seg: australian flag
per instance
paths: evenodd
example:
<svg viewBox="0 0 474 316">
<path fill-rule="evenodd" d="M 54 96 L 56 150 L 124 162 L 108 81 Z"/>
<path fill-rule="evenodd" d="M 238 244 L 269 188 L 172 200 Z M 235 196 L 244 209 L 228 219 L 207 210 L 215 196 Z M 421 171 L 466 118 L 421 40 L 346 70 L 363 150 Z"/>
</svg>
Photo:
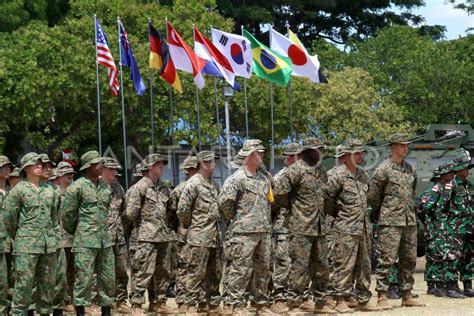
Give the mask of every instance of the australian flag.
<svg viewBox="0 0 474 316">
<path fill-rule="evenodd" d="M 119 21 L 120 36 L 121 50 L 121 64 L 130 68 L 131 69 L 130 78 L 133 80 L 136 91 L 139 96 L 143 95 L 146 89 L 144 82 L 140 74 L 130 43 L 128 39 L 128 35 L 125 30 L 121 21 Z"/>
</svg>

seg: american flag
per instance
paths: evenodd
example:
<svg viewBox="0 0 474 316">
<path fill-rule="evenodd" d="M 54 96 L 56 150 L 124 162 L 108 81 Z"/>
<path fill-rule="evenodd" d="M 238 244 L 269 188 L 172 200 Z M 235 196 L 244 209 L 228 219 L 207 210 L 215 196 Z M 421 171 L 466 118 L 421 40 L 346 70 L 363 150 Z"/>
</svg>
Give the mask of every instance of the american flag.
<svg viewBox="0 0 474 316">
<path fill-rule="evenodd" d="M 97 18 L 95 19 L 96 27 L 96 53 L 97 63 L 104 66 L 108 68 L 108 73 L 109 85 L 111 89 L 112 94 L 116 96 L 118 95 L 119 87 L 118 80 L 117 82 L 118 71 L 109 48 L 107 39 Z"/>
</svg>

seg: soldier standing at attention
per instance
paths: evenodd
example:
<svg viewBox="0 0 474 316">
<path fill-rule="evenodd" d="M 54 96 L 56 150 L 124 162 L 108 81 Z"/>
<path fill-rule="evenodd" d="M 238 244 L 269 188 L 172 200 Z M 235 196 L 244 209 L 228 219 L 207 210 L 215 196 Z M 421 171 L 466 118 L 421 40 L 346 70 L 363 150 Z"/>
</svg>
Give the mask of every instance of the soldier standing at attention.
<svg viewBox="0 0 474 316">
<path fill-rule="evenodd" d="M 409 138 L 405 135 L 395 134 L 389 140 L 392 155 L 387 159 L 376 169 L 369 185 L 368 202 L 376 214 L 375 218 L 378 220 L 380 255 L 378 259 L 376 271 L 378 299 L 377 305 L 385 310 L 394 309 L 388 302 L 387 292 L 389 287 L 389 278 L 390 269 L 398 257 L 400 261 L 400 269 L 402 297 L 402 306 L 413 307 L 425 305 L 412 297 L 411 293 L 414 281 L 413 275 L 416 264 L 417 230 L 416 221 L 416 212 L 413 204 L 415 193 L 417 178 L 415 169 L 404 159 L 408 153 Z"/>
<path fill-rule="evenodd" d="M 20 168 L 16 167 L 11 171 L 9 178 L 8 179 L 8 183 L 10 187 L 10 189 L 13 189 L 18 183 L 22 181 L 22 177 L 20 175 Z"/>
<path fill-rule="evenodd" d="M 359 167 L 363 163 L 366 150 L 360 140 L 354 140 L 349 141 L 344 153 L 344 164 L 332 169 L 325 191 L 329 203 L 336 206 L 333 215 L 335 219 L 334 225 L 335 237 L 334 244 L 331 250 L 332 261 L 334 266 L 330 276 L 331 283 L 334 287 L 334 296 L 338 302 L 334 309 L 339 313 L 349 313 L 354 311 L 347 306 L 346 299 L 351 296 L 353 284 L 355 282 L 358 304 L 357 309 L 361 311 L 377 311 L 381 308 L 368 305 L 372 295 L 370 291 L 371 275 L 370 259 L 371 239 L 371 225 L 367 205 L 367 197 L 369 177 L 366 171 Z"/>
<path fill-rule="evenodd" d="M 31 302 L 36 304 L 36 311 L 41 314 L 53 314 L 53 298 L 55 282 L 55 272 L 57 253 L 57 238 L 55 234 L 56 217 L 58 216 L 59 198 L 52 186 L 41 183 L 43 164 L 39 155 L 35 153 L 29 153 L 21 158 L 21 170 L 27 178 L 9 192 L 4 203 L 5 213 L 4 224 L 9 235 L 14 241 L 15 271 L 16 280 L 13 291 L 12 314 L 27 314 Z M 33 289 L 36 284 L 36 290 L 33 298 Z"/>
<path fill-rule="evenodd" d="M 111 199 L 108 216 L 108 221 L 109 229 L 112 235 L 113 251 L 115 258 L 115 265 L 116 287 L 115 291 L 116 301 L 114 311 L 120 314 L 127 314 L 131 313 L 131 308 L 127 306 L 128 296 L 128 276 L 127 272 L 129 259 L 124 230 L 124 225 L 123 221 L 125 208 L 125 192 L 117 179 L 117 170 L 121 168 L 114 158 L 109 157 L 105 157 L 103 162 L 102 179 L 105 183 L 109 185 L 111 189 Z"/>
<path fill-rule="evenodd" d="M 7 233 L 4 226 L 4 219 L 5 211 L 3 207 L 5 197 L 7 193 L 6 189 L 6 183 L 9 177 L 11 169 L 14 165 L 9 161 L 8 157 L 2 155 L 0 158 L 0 315 L 4 315 L 8 314 L 10 304 L 7 299 L 8 297 L 8 269 L 4 250 L 5 250 L 7 239 Z"/>
<path fill-rule="evenodd" d="M 75 273 L 73 296 L 77 315 L 85 315 L 85 306 L 91 306 L 91 300 L 92 282 L 95 271 L 97 275 L 98 297 L 98 303 L 101 307 L 102 315 L 110 315 L 111 306 L 114 302 L 115 296 L 115 261 L 113 251 L 111 234 L 108 228 L 108 216 L 111 194 L 109 186 L 100 179 L 103 160 L 97 151 L 89 151 L 81 156 L 82 167 L 79 169 L 84 171 L 85 175 L 77 180 L 67 188 L 61 211 L 65 230 L 73 236 L 72 252 L 74 253 Z"/>
<path fill-rule="evenodd" d="M 264 313 L 270 312 L 269 307 L 268 284 L 271 275 L 270 271 L 271 251 L 271 215 L 270 200 L 272 200 L 270 182 L 266 175 L 257 170 L 263 159 L 264 147 L 259 139 L 249 139 L 244 142 L 243 147 L 239 152 L 239 156 L 245 157 L 242 167 L 236 170 L 226 181 L 219 196 L 219 210 L 224 221 L 228 225 L 226 234 L 225 257 L 227 261 L 224 283 L 225 302 L 230 312 L 236 315 L 247 315 L 245 292 L 251 282 L 252 300 L 257 307 L 257 312 Z"/>
<path fill-rule="evenodd" d="M 199 312 L 208 312 L 212 314 L 221 314 L 225 311 L 220 308 L 221 298 L 219 291 L 219 287 L 222 274 L 222 244 L 219 237 L 218 219 L 219 221 L 218 198 L 219 190 L 218 186 L 211 178 L 214 172 L 216 155 L 211 151 L 202 151 L 197 154 L 199 172 L 187 181 L 179 200 L 177 213 L 181 226 L 186 229 L 186 237 L 185 244 L 181 250 L 183 256 L 186 260 L 186 272 L 183 278 L 183 292 L 184 304 L 188 306 L 187 313 L 192 314 Z M 209 304 L 209 311 L 202 308 Z"/>
<path fill-rule="evenodd" d="M 141 162 L 143 178 L 130 188 L 127 194 L 126 217 L 134 223 L 130 241 L 135 248 L 132 260 L 132 266 L 134 273 L 132 280 L 131 302 L 133 315 L 143 315 L 142 305 L 145 301 L 145 292 L 153 283 L 152 296 L 148 290 L 150 298 L 149 312 L 165 314 L 174 313 L 174 310 L 166 305 L 166 291 L 170 276 L 170 272 L 165 262 L 169 248 L 169 242 L 177 240 L 170 223 L 174 221 L 174 217 L 169 206 L 169 189 L 158 181 L 163 173 L 163 166 L 168 162 L 159 154 L 150 154 Z"/>
</svg>

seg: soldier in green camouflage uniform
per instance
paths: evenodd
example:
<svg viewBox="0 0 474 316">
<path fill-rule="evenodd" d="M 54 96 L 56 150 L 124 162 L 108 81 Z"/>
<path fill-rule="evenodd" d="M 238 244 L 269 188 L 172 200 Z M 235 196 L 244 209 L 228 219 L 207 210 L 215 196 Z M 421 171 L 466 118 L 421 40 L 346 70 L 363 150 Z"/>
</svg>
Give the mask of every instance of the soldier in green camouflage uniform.
<svg viewBox="0 0 474 316">
<path fill-rule="evenodd" d="M 473 229 L 472 225 L 473 219 L 473 202 L 469 188 L 468 176 L 470 170 L 473 166 L 468 158 L 463 156 L 455 159 L 453 170 L 457 174 L 452 182 L 452 188 L 448 227 L 449 242 L 452 246 L 452 252 L 454 260 L 449 260 L 449 264 L 446 265 L 447 269 L 447 274 L 446 278 L 449 280 L 456 279 L 455 284 L 457 284 L 457 276 L 459 275 L 464 284 L 464 294 L 470 297 L 474 297 L 474 293 L 472 290 L 472 281 L 474 265 L 472 254 L 472 241 Z"/>
<path fill-rule="evenodd" d="M 346 300 L 350 296 L 355 282 L 358 303 L 357 309 L 361 311 L 374 311 L 382 309 L 369 305 L 369 301 L 372 295 L 370 291 L 370 279 L 371 275 L 370 260 L 371 238 L 371 225 L 367 208 L 367 197 L 369 178 L 367 173 L 359 167 L 363 162 L 366 150 L 361 141 L 354 139 L 349 141 L 344 151 L 345 160 L 344 164 L 337 167 L 331 172 L 325 191 L 329 204 L 335 205 L 334 211 L 335 221 L 334 225 L 335 239 L 331 252 L 334 268 L 330 275 L 330 280 L 334 287 L 334 295 L 337 300 L 335 310 L 339 313 L 353 312 L 347 305 Z"/>
<path fill-rule="evenodd" d="M 127 306 L 128 296 L 128 265 L 129 259 L 128 248 L 126 244 L 124 229 L 126 225 L 124 218 L 125 204 L 125 192 L 117 178 L 117 170 L 122 169 L 115 159 L 110 157 L 105 157 L 103 163 L 102 180 L 110 186 L 111 190 L 111 200 L 109 208 L 108 221 L 109 229 L 112 235 L 113 251 L 115 258 L 115 265 L 116 287 L 115 289 L 116 303 L 114 307 L 114 311 L 120 314 L 127 314 L 131 313 L 131 309 Z"/>
<path fill-rule="evenodd" d="M 163 172 L 163 167 L 168 161 L 162 158 L 160 154 L 149 154 L 141 163 L 144 177 L 131 187 L 127 193 L 126 216 L 133 224 L 133 228 L 130 241 L 130 246 L 133 251 L 133 255 L 131 259 L 133 272 L 131 297 L 132 309 L 133 314 L 143 314 L 142 306 L 145 302 L 145 291 L 149 289 L 150 302 L 149 311 L 159 313 L 171 313 L 175 311 L 166 305 L 166 291 L 170 278 L 170 272 L 166 265 L 165 259 L 169 250 L 169 242 L 176 241 L 176 235 L 170 224 L 175 221 L 169 205 L 170 189 L 158 181 Z M 153 290 L 149 288 L 153 283 Z"/>
<path fill-rule="evenodd" d="M 54 292 L 57 242 L 54 229 L 58 214 L 59 198 L 53 187 L 40 182 L 43 165 L 39 155 L 35 153 L 28 153 L 21 160 L 21 170 L 25 173 L 27 178 L 10 191 L 4 202 L 5 216 L 4 220 L 6 229 L 9 235 L 14 241 L 14 248 L 16 275 L 15 285 L 13 291 L 12 314 L 26 314 L 31 302 L 36 304 L 36 311 L 41 314 L 49 314 L 53 312 L 53 296 Z M 35 284 L 36 286 L 35 297 L 32 292 Z"/>
<path fill-rule="evenodd" d="M 91 299 L 92 283 L 94 271 L 97 275 L 98 297 L 98 303 L 101 307 L 102 315 L 110 315 L 110 309 L 115 297 L 115 262 L 112 247 L 113 243 L 111 234 L 108 228 L 108 216 L 111 194 L 110 187 L 99 178 L 102 171 L 102 159 L 97 151 L 88 151 L 80 157 L 82 166 L 79 170 L 84 170 L 85 175 L 77 180 L 67 188 L 61 209 L 64 227 L 67 232 L 73 235 L 73 246 L 72 251 L 74 255 L 75 271 L 73 299 L 77 315 L 84 315 L 86 306 L 91 306 Z"/>
<path fill-rule="evenodd" d="M 197 309 L 198 305 L 210 304 L 210 313 L 222 313 L 220 307 L 221 297 L 219 291 L 219 285 L 222 274 L 222 244 L 219 237 L 219 214 L 217 200 L 219 192 L 219 186 L 211 179 L 215 166 L 215 154 L 211 151 L 201 151 L 196 155 L 199 162 L 199 172 L 187 181 L 179 200 L 177 213 L 181 227 L 186 228 L 185 244 L 181 250 L 181 255 L 185 261 L 186 274 L 181 280 L 183 284 L 183 303 L 188 306 L 187 312 L 192 314 L 203 311 Z"/>
<path fill-rule="evenodd" d="M 183 291 L 183 284 L 182 278 L 186 275 L 185 258 L 181 256 L 181 248 L 185 245 L 186 229 L 179 224 L 177 231 L 177 238 L 176 249 L 177 261 L 176 284 L 176 298 L 175 300 L 178 306 L 178 313 L 185 313 L 188 307 L 184 304 Z M 180 197 L 182 193 L 187 181 L 198 172 L 198 161 L 196 156 L 187 156 L 179 168 L 185 172 L 186 180 L 177 185 L 172 191 L 170 197 L 170 203 L 171 211 L 176 214 Z"/>
<path fill-rule="evenodd" d="M 289 253 L 288 217 L 289 208 L 288 201 L 286 201 L 283 207 L 276 206 L 276 216 L 273 222 L 273 232 L 274 236 L 273 251 L 273 267 L 272 282 L 273 286 L 272 293 L 272 298 L 276 304 L 274 308 L 286 313 L 288 309 L 285 303 L 287 296 L 288 281 L 291 264 Z M 282 154 L 286 156 L 285 163 L 285 167 L 278 172 L 275 176 L 275 181 L 289 167 L 295 163 L 299 159 L 299 155 L 301 151 L 301 145 L 297 143 L 291 143 L 286 145 Z"/>
<path fill-rule="evenodd" d="M 0 155 L 0 315 L 6 315 L 9 309 L 10 304 L 7 299 L 8 297 L 8 269 L 5 254 L 5 250 L 7 239 L 7 233 L 4 226 L 4 219 L 5 211 L 3 207 L 4 200 L 7 194 L 6 187 L 6 182 L 9 177 L 11 168 L 13 165 L 6 156 Z"/>
<path fill-rule="evenodd" d="M 270 180 L 262 173 L 258 169 L 263 157 L 264 148 L 260 140 L 250 139 L 245 141 L 243 147 L 239 152 L 240 156 L 245 157 L 242 167 L 238 169 L 225 181 L 218 199 L 219 203 L 219 210 L 224 221 L 228 226 L 226 234 L 225 250 L 226 268 L 224 282 L 224 288 L 225 302 L 228 306 L 229 311 L 237 315 L 247 315 L 245 293 L 251 282 L 252 301 L 257 307 L 258 312 L 269 312 L 268 306 L 269 302 L 268 287 L 270 276 L 271 246 L 271 215 L 270 200 L 273 200 Z"/>
<path fill-rule="evenodd" d="M 378 222 L 380 255 L 378 259 L 376 271 L 377 275 L 378 306 L 388 310 L 394 308 L 388 303 L 387 292 L 389 287 L 388 274 L 398 255 L 400 262 L 400 268 L 402 299 L 402 306 L 425 306 L 411 296 L 414 280 L 413 275 L 416 264 L 416 252 L 417 236 L 416 215 L 413 203 L 417 178 L 415 169 L 408 163 L 404 159 L 408 152 L 409 139 L 404 135 L 396 134 L 390 138 L 391 156 L 387 159 L 376 169 L 369 185 L 368 202 L 372 209 Z"/>
<path fill-rule="evenodd" d="M 319 165 L 321 157 L 319 149 L 323 147 L 316 138 L 309 138 L 304 140 L 300 159 L 290 167 L 280 174 L 275 185 L 274 194 L 278 204 L 283 199 L 288 199 L 290 206 L 288 217 L 288 229 L 290 236 L 290 257 L 292 262 L 289 276 L 288 295 L 288 303 L 293 312 L 298 312 L 303 301 L 306 287 L 311 280 L 311 289 L 315 295 L 316 306 L 312 313 L 322 313 L 335 312 L 326 306 L 325 298 L 329 276 L 327 255 L 328 255 L 325 226 L 324 197 L 323 189 L 327 181 L 327 174 L 325 169 Z"/>
<path fill-rule="evenodd" d="M 22 178 L 20 174 L 20 168 L 16 167 L 11 171 L 9 178 L 8 179 L 8 183 L 10 187 L 10 189 L 13 189 L 16 185 L 17 184 L 22 181 Z"/>
</svg>

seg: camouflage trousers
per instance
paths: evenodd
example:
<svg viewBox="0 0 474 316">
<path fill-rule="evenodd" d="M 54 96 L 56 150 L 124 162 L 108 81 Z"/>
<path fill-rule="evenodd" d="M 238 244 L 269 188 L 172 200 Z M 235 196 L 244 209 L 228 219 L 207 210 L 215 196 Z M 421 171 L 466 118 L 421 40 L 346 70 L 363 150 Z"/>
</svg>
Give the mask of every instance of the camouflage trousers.
<svg viewBox="0 0 474 316">
<path fill-rule="evenodd" d="M 431 240 L 425 240 L 425 256 L 426 264 L 425 262 L 424 280 L 427 282 L 432 282 L 436 281 L 436 275 L 440 273 L 434 269 L 433 262 L 433 256 L 431 246 L 430 244 L 434 241 Z"/>
<path fill-rule="evenodd" d="M 473 234 L 469 234 L 465 236 L 465 238 L 463 248 L 463 256 L 461 262 L 461 280 L 464 281 L 472 280 L 474 275 L 474 236 Z"/>
<path fill-rule="evenodd" d="M 55 271 L 55 276 L 56 278 L 54 291 L 53 302 L 54 309 L 63 309 L 64 307 L 67 295 L 67 272 L 66 274 L 67 267 L 65 250 L 63 248 L 59 248 L 56 253 L 57 257 Z"/>
<path fill-rule="evenodd" d="M 181 250 L 181 255 L 185 261 L 183 269 L 186 271 L 184 277 L 180 278 L 182 292 L 180 296 L 182 297 L 182 303 L 189 306 L 196 306 L 200 303 L 208 303 L 215 306 L 219 305 L 221 301 L 221 296 L 219 290 L 223 264 L 222 259 L 222 248 L 213 248 L 189 245 L 187 243 Z"/>
<path fill-rule="evenodd" d="M 13 290 L 12 309 L 11 311 L 12 315 L 25 314 L 30 307 L 30 303 L 35 303 L 36 311 L 41 314 L 51 314 L 53 311 L 53 299 L 55 284 L 55 273 L 57 257 L 56 251 L 55 253 L 38 254 L 20 253 L 15 255 L 15 263 L 16 275 L 15 285 Z M 33 289 L 36 284 L 36 290 L 33 296 Z"/>
<path fill-rule="evenodd" d="M 368 232 L 359 236 L 342 233 L 336 234 L 335 242 L 330 254 L 334 265 L 334 268 L 330 275 L 330 281 L 334 287 L 334 297 L 346 298 L 351 296 L 353 284 L 355 284 L 358 302 L 366 302 L 370 300 L 371 296 L 370 288 L 371 266 L 370 260 L 371 238 L 370 233 Z"/>
<path fill-rule="evenodd" d="M 393 284 L 398 285 L 400 282 L 399 263 L 398 257 L 397 259 L 390 269 L 389 275 L 388 278 L 390 284 Z"/>
<path fill-rule="evenodd" d="M 97 278 L 97 289 L 98 305 L 102 307 L 109 306 L 113 304 L 115 300 L 115 259 L 112 247 L 99 249 L 91 248 L 77 248 L 73 249 L 74 254 L 75 272 L 73 294 L 74 298 L 73 301 L 75 306 L 90 306 L 91 302 L 93 281 L 94 272 L 96 272 Z"/>
<path fill-rule="evenodd" d="M 182 251 L 183 246 L 184 248 L 184 243 L 178 240 L 177 245 L 177 266 L 175 275 L 176 285 L 176 296 L 175 300 L 177 305 L 183 304 L 184 302 L 184 296 L 183 298 L 184 290 L 184 279 L 186 275 L 186 260 L 183 252 Z"/>
<path fill-rule="evenodd" d="M 167 301 L 166 292 L 167 288 L 170 282 L 170 273 L 166 258 L 168 257 L 169 246 L 169 242 L 152 243 L 150 242 L 138 242 L 132 256 L 132 288 L 130 296 L 130 300 L 132 304 L 145 304 L 145 291 L 148 290 L 149 301 L 153 303 L 163 303 Z"/>
<path fill-rule="evenodd" d="M 73 302 L 73 297 L 74 275 L 75 275 L 74 268 L 74 255 L 71 247 L 64 248 L 64 249 L 66 261 L 66 277 L 67 281 L 66 282 L 66 304 L 72 304 Z"/>
<path fill-rule="evenodd" d="M 288 284 L 289 273 L 291 265 L 291 261 L 289 255 L 289 235 L 285 233 L 277 233 L 273 245 L 273 263 L 272 282 L 273 286 L 271 295 L 274 301 L 285 301 Z"/>
<path fill-rule="evenodd" d="M 269 300 L 268 290 L 268 286 L 271 274 L 270 270 L 271 254 L 271 237 L 269 233 L 245 233 L 239 234 L 235 233 L 227 242 L 224 250 L 226 263 L 224 282 L 225 302 L 227 304 L 239 306 L 246 306 L 246 302 L 245 293 L 248 287 L 250 289 L 251 299 L 255 304 L 268 304 Z"/>
<path fill-rule="evenodd" d="M 388 226 L 380 225 L 378 228 L 379 231 L 378 246 L 380 253 L 377 263 L 376 274 L 377 284 L 375 289 L 379 292 L 387 292 L 389 287 L 389 277 L 390 271 L 398 256 L 399 262 L 400 283 L 399 286 L 402 291 L 408 290 L 412 290 L 414 282 L 413 276 L 416 265 L 417 226 Z"/>
<path fill-rule="evenodd" d="M 314 295 L 314 300 L 319 302 L 323 300 L 327 291 L 329 280 L 328 255 L 328 248 L 327 241 L 325 236 L 308 236 L 306 235 L 290 235 L 289 248 L 289 253 L 291 261 L 291 266 L 289 274 L 288 295 L 288 304 L 292 306 L 298 306 L 310 295 Z M 309 293 L 304 291 L 311 282 Z"/>
<path fill-rule="evenodd" d="M 7 312 L 9 304 L 7 297 L 8 297 L 8 286 L 7 269 L 7 265 L 5 255 L 3 252 L 0 252 L 0 315 L 7 315 Z"/>
<path fill-rule="evenodd" d="M 169 243 L 169 247 L 167 261 L 168 268 L 170 272 L 170 282 L 176 282 L 177 269 L 178 263 L 178 251 L 177 242 L 175 241 L 170 241 Z"/>
<path fill-rule="evenodd" d="M 127 273 L 128 269 L 129 255 L 128 250 L 126 244 L 122 244 L 113 246 L 113 251 L 115 258 L 115 271 L 116 283 L 115 294 L 117 302 L 126 302 L 128 299 L 128 283 L 129 279 Z"/>
</svg>

